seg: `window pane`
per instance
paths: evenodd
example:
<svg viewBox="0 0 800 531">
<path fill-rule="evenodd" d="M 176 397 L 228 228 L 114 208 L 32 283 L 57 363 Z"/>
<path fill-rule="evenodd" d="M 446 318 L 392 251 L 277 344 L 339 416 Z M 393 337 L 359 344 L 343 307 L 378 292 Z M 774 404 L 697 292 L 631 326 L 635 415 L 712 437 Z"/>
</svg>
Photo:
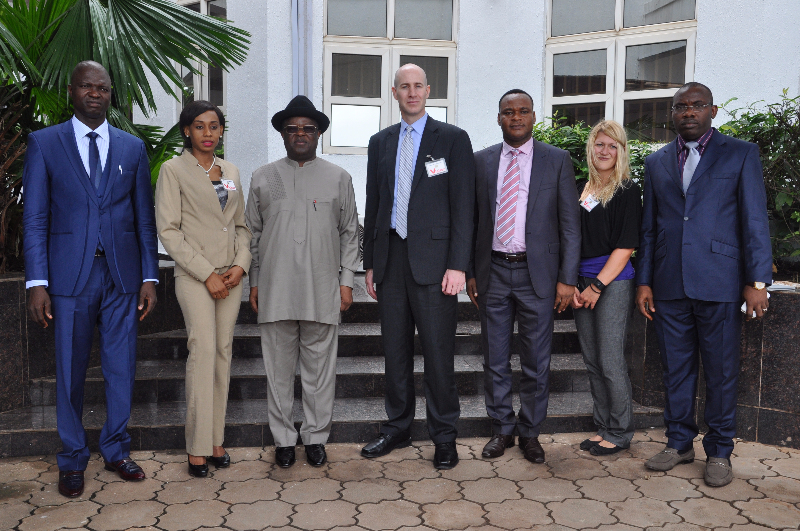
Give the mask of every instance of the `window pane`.
<svg viewBox="0 0 800 531">
<path fill-rule="evenodd" d="M 664 43 L 630 46 L 626 47 L 626 77 L 625 90 L 630 91 L 665 88 L 674 88 L 682 86 L 685 81 L 686 47 L 686 41 L 677 41 Z"/>
<path fill-rule="evenodd" d="M 551 35 L 555 36 L 575 34 L 615 29 L 615 0 L 552 0 L 552 22 Z"/>
<path fill-rule="evenodd" d="M 194 76 L 192 72 L 183 66 L 181 66 L 181 74 L 183 82 L 182 93 L 182 104 L 184 107 L 195 99 L 194 92 Z"/>
<path fill-rule="evenodd" d="M 672 129 L 670 108 L 672 103 L 672 98 L 662 98 L 660 99 L 632 100 L 625 101 L 624 110 L 624 124 L 629 138 L 646 141 L 665 142 L 671 141 L 676 137 Z"/>
<path fill-rule="evenodd" d="M 209 101 L 217 106 L 224 106 L 224 98 L 223 69 L 210 65 L 208 69 L 209 85 Z"/>
<path fill-rule="evenodd" d="M 625 0 L 624 5 L 624 27 L 631 27 L 695 19 L 695 0 Z"/>
<path fill-rule="evenodd" d="M 332 81 L 331 96 L 341 96 L 377 98 L 381 97 L 381 67 L 382 57 L 377 55 L 336 54 L 332 54 Z"/>
<path fill-rule="evenodd" d="M 365 106 L 332 104 L 331 109 L 331 146 L 342 147 L 368 147 L 370 137 L 380 130 L 380 118 L 381 108 L 377 106 Z"/>
<path fill-rule="evenodd" d="M 553 96 L 559 96 L 593 94 L 604 94 L 606 90 L 607 56 L 606 49 L 553 55 Z"/>
<path fill-rule="evenodd" d="M 198 2 L 199 3 L 195 3 L 183 6 L 198 13 L 200 13 L 200 3 Z"/>
<path fill-rule="evenodd" d="M 434 99 L 446 99 L 448 91 L 448 58 L 442 57 L 408 56 L 402 55 L 400 58 L 400 66 L 410 63 L 417 65 L 425 71 L 431 90 L 429 98 Z"/>
<path fill-rule="evenodd" d="M 369 37 L 387 37 L 387 0 L 328 0 L 327 23 L 327 34 L 332 35 L 362 36 Z"/>
<path fill-rule="evenodd" d="M 447 107 L 426 107 L 426 111 L 430 116 L 436 120 L 447 123 Z"/>
<path fill-rule="evenodd" d="M 209 15 L 220 18 L 227 19 L 227 0 L 214 0 L 209 3 Z"/>
<path fill-rule="evenodd" d="M 394 36 L 400 38 L 444 40 L 452 40 L 452 32 L 453 4 L 452 0 L 395 0 L 395 21 Z"/>
<path fill-rule="evenodd" d="M 566 118 L 558 122 L 562 125 L 574 125 L 581 121 L 587 125 L 592 126 L 601 120 L 605 118 L 605 103 L 602 102 L 598 103 L 592 103 L 565 105 L 553 105 L 553 117 Z"/>
</svg>

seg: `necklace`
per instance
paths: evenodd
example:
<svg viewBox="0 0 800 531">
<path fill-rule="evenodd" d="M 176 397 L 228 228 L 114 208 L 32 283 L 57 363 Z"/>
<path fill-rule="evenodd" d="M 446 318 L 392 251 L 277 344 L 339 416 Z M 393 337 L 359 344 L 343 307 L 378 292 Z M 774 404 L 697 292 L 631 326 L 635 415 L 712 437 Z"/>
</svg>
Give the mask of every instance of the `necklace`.
<svg viewBox="0 0 800 531">
<path fill-rule="evenodd" d="M 207 170 L 201 166 L 199 162 L 198 161 L 197 166 L 201 168 L 206 174 L 209 179 L 210 179 L 210 177 L 209 173 L 213 168 L 215 164 L 216 158 L 215 154 L 214 153 L 212 163 L 208 170 Z"/>
</svg>

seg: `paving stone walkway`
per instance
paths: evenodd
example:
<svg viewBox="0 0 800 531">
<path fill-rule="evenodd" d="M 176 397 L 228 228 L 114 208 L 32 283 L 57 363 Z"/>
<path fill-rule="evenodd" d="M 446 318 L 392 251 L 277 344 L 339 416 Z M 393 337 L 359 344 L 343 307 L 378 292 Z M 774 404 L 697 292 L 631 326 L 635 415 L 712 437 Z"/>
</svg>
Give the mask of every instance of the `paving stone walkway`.
<svg viewBox="0 0 800 531">
<path fill-rule="evenodd" d="M 705 455 L 699 442 L 695 444 L 698 460 L 665 473 L 646 471 L 643 461 L 663 447 L 663 430 L 638 431 L 630 450 L 608 457 L 595 457 L 578 449 L 578 443 L 589 434 L 559 434 L 540 437 L 548 457 L 545 465 L 534 465 L 523 459 L 517 446 L 500 458 L 486 461 L 479 457 L 485 439 L 459 439 L 460 464 L 453 470 L 440 472 L 432 468 L 433 445 L 425 441 L 374 460 L 362 459 L 357 444 L 328 445 L 329 464 L 317 469 L 306 464 L 302 447 L 298 447 L 298 462 L 288 470 L 273 466 L 274 448 L 231 448 L 232 468 L 213 471 L 207 479 L 190 478 L 186 471 L 186 455 L 181 451 L 137 452 L 133 456 L 149 476 L 141 483 L 124 483 L 114 474 L 103 469 L 102 461 L 95 453 L 88 466 L 85 494 L 77 500 L 67 500 L 57 493 L 57 467 L 53 456 L 0 460 L 0 529 L 25 530 L 88 529 L 97 530 L 140 529 L 173 531 L 203 529 L 251 530 L 258 529 L 372 531 L 406 529 L 459 530 L 480 528 L 485 531 L 526 529 L 561 531 L 588 529 L 693 531 L 722 529 L 740 531 L 800 529 L 800 451 L 744 442 L 737 443 L 733 463 L 736 480 L 720 490 L 706 487 L 702 479 Z"/>
</svg>

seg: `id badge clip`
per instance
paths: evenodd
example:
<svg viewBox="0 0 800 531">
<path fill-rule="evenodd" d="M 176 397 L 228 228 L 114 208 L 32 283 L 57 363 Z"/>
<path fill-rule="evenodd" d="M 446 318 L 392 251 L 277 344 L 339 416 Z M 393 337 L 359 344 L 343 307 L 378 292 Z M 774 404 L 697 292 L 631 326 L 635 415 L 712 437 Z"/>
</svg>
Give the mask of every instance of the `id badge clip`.
<svg viewBox="0 0 800 531">
<path fill-rule="evenodd" d="M 425 167 L 427 172 L 428 177 L 433 177 L 439 175 L 444 174 L 448 172 L 448 168 L 444 158 L 439 158 L 441 159 L 431 160 L 425 163 Z"/>
</svg>

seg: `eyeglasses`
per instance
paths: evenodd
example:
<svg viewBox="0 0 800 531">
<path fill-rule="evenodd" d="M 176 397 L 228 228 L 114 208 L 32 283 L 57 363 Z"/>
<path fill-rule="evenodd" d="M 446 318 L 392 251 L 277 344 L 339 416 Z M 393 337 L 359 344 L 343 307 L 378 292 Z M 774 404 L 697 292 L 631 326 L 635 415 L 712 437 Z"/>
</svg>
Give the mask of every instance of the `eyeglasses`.
<svg viewBox="0 0 800 531">
<path fill-rule="evenodd" d="M 707 104 L 701 104 L 689 105 L 679 104 L 671 107 L 673 112 L 679 114 L 684 114 L 692 110 L 701 111 L 704 109 L 713 105 L 711 102 Z"/>
<path fill-rule="evenodd" d="M 288 125 L 283 128 L 284 132 L 290 135 L 296 135 L 302 130 L 305 134 L 310 136 L 316 134 L 318 131 L 318 127 L 313 125 L 298 126 L 296 125 Z"/>
</svg>

